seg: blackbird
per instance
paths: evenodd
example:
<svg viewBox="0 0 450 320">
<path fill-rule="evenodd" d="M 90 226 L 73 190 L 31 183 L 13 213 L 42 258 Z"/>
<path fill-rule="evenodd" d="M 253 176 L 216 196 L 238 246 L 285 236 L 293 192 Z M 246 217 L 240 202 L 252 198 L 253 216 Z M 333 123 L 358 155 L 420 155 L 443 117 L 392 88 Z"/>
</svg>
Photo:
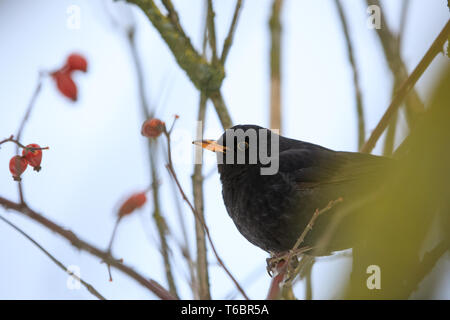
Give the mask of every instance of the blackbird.
<svg viewBox="0 0 450 320">
<path fill-rule="evenodd" d="M 394 160 L 389 158 L 361 153 L 334 151 L 315 144 L 287 138 L 276 134 L 270 130 L 254 125 L 237 125 L 228 130 L 217 140 L 201 140 L 194 143 L 217 153 L 217 157 L 223 198 L 227 211 L 240 233 L 251 243 L 272 254 L 284 252 L 292 248 L 311 219 L 316 210 L 324 208 L 332 200 L 343 198 L 343 202 L 350 202 L 371 193 L 382 187 L 381 172 L 391 166 Z M 327 247 L 315 255 L 327 255 L 332 252 L 352 247 L 351 228 L 358 227 L 358 217 L 357 212 L 345 216 Z M 333 208 L 317 218 L 312 228 L 303 241 L 302 246 L 314 247 L 327 228 L 335 208 Z M 268 168 L 272 165 L 276 168 L 275 172 L 266 175 L 261 169 Z M 266 151 L 271 163 L 269 164 L 261 151 Z M 240 155 L 245 156 L 243 161 L 238 161 Z"/>
</svg>

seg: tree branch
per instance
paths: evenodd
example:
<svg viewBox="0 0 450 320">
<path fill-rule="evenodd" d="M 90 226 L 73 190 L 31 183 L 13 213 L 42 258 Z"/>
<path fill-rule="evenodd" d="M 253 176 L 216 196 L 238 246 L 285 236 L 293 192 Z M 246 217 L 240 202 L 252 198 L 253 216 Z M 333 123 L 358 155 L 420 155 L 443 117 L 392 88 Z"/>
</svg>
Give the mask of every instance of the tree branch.
<svg viewBox="0 0 450 320">
<path fill-rule="evenodd" d="M 448 21 L 427 52 L 411 74 L 401 86 L 378 124 L 369 138 L 361 148 L 360 151 L 366 153 L 370 153 L 375 146 L 378 140 L 388 125 L 391 119 L 406 96 L 411 90 L 427 68 L 442 49 L 443 46 L 447 39 L 450 32 L 450 21 Z"/>
<path fill-rule="evenodd" d="M 133 3 L 140 7 L 160 34 L 170 49 L 179 65 L 187 74 L 193 83 L 199 90 L 214 91 L 219 89 L 225 76 L 223 67 L 218 64 L 213 66 L 206 61 L 194 48 L 189 38 L 174 25 L 170 19 L 164 16 L 155 4 L 153 0 L 127 0 L 128 2 Z"/>
<path fill-rule="evenodd" d="M 357 113 L 358 121 L 358 150 L 364 144 L 365 140 L 365 128 L 364 111 L 361 90 L 359 82 L 359 77 L 353 50 L 352 42 L 350 38 L 347 22 L 340 0 L 335 0 L 336 7 L 338 12 L 346 42 L 349 62 L 352 68 L 353 74 L 353 80 L 355 92 L 356 109 Z"/>
<path fill-rule="evenodd" d="M 167 241 L 167 224 L 161 212 L 159 201 L 159 187 L 155 161 L 155 153 L 157 149 L 157 142 L 150 139 L 148 141 L 148 146 L 149 161 L 152 183 L 153 211 L 153 217 L 158 231 L 160 243 L 167 283 L 168 283 L 171 294 L 177 297 L 177 290 L 172 272 L 172 268 L 169 254 L 170 250 Z M 140 104 L 144 120 L 152 117 L 152 114 L 149 109 L 145 95 L 144 84 L 144 78 L 135 40 L 135 27 L 133 26 L 128 32 L 128 40 L 136 71 L 139 90 Z M 167 5 L 171 5 L 171 1 L 165 1 Z M 177 15 L 172 18 L 178 20 Z"/>
<path fill-rule="evenodd" d="M 203 300 L 207 299 L 211 299 L 209 281 L 207 253 L 204 225 L 205 223 L 204 212 L 203 189 L 203 178 L 202 171 L 203 167 L 202 163 L 194 164 L 194 173 L 192 177 L 194 201 L 194 205 L 201 221 L 199 219 L 195 219 L 195 225 L 197 249 L 197 273 L 199 294 L 199 298 Z M 200 99 L 198 115 L 198 121 L 202 124 L 201 132 L 203 132 L 205 119 L 207 98 L 205 94 L 201 93 L 200 95 Z"/>
<path fill-rule="evenodd" d="M 199 214 L 190 201 L 186 195 L 179 181 L 173 166 L 172 158 L 171 153 L 171 143 L 170 136 L 171 130 L 167 131 L 167 130 L 164 126 L 164 134 L 167 140 L 168 156 L 168 162 L 166 166 L 170 174 L 174 180 L 182 197 L 189 207 L 197 220 L 202 224 L 209 243 L 214 254 L 219 264 L 224 270 L 235 285 L 239 291 L 245 299 L 249 300 L 249 299 L 245 292 L 237 281 L 225 265 L 218 253 L 213 242 L 209 232 L 209 229 L 201 218 Z"/>
<path fill-rule="evenodd" d="M 382 28 L 376 30 L 378 36 L 380 40 L 386 60 L 394 78 L 394 82 L 401 84 L 408 78 L 408 72 L 406 66 L 401 57 L 398 39 L 392 33 L 387 23 L 386 19 L 384 19 Z M 419 96 L 416 90 L 412 88 L 410 93 L 405 98 L 407 120 L 410 126 L 414 124 L 415 118 L 424 111 L 424 105 Z M 374 5 L 378 6 L 382 17 L 387 17 L 383 11 L 383 8 L 378 0 L 366 0 L 368 5 Z"/>
<path fill-rule="evenodd" d="M 242 0 L 237 0 L 231 24 L 228 33 L 227 37 L 225 39 L 220 60 L 221 64 L 225 65 L 226 60 L 232 44 L 233 40 L 234 34 L 239 16 L 240 11 L 242 4 Z"/>
<path fill-rule="evenodd" d="M 271 40 L 270 57 L 270 73 L 271 77 L 270 90 L 270 128 L 281 130 L 282 126 L 281 111 L 282 106 L 281 103 L 281 30 L 281 25 L 280 18 L 283 0 L 273 0 L 272 13 L 269 22 Z"/>
<path fill-rule="evenodd" d="M 92 285 L 86 282 L 67 268 L 64 264 L 57 259 L 44 248 L 41 245 L 25 232 L 4 217 L 0 215 L 0 219 L 13 228 L 25 237 L 31 242 L 46 255 L 60 268 L 68 274 L 73 277 L 83 285 L 90 293 L 96 297 L 101 300 L 106 300 Z"/>
<path fill-rule="evenodd" d="M 210 45 L 212 52 L 212 65 L 216 65 L 218 61 L 217 49 L 216 38 L 215 17 L 215 12 L 214 12 L 212 0 L 207 0 L 207 19 L 208 37 L 210 44 Z"/>
<path fill-rule="evenodd" d="M 78 249 L 89 253 L 99 258 L 106 263 L 114 267 L 124 273 L 155 294 L 155 295 L 164 300 L 170 300 L 177 299 L 153 279 L 148 280 L 143 276 L 118 260 L 112 257 L 110 253 L 103 251 L 81 239 L 71 231 L 66 229 L 38 213 L 23 203 L 16 203 L 0 196 L 0 205 L 7 209 L 13 210 L 31 219 L 41 225 L 63 237 L 70 242 L 72 246 Z"/>
</svg>

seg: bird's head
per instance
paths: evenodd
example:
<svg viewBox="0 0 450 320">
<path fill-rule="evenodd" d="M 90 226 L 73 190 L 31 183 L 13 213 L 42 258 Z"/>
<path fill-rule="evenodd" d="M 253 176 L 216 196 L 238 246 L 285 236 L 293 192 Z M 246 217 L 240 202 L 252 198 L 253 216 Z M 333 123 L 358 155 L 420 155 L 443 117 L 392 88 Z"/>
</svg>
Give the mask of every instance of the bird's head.
<svg viewBox="0 0 450 320">
<path fill-rule="evenodd" d="M 218 169 L 222 177 L 238 175 L 250 170 L 261 169 L 259 173 L 265 175 L 275 174 L 278 169 L 278 164 L 279 142 L 282 137 L 270 130 L 256 125 L 238 125 L 226 130 L 218 140 L 204 140 L 194 141 L 194 144 L 198 145 L 206 149 L 217 153 Z"/>
</svg>

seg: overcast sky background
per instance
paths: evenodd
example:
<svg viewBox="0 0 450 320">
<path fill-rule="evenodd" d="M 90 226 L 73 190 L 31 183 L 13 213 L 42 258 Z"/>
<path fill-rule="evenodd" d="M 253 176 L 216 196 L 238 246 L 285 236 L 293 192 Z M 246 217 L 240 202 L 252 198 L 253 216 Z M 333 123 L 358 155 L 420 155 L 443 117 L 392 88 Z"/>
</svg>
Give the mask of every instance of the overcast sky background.
<svg viewBox="0 0 450 320">
<path fill-rule="evenodd" d="M 36 84 L 38 71 L 58 68 L 70 52 L 84 53 L 89 61 L 89 73 L 75 75 L 79 91 L 79 101 L 72 103 L 58 93 L 53 82 L 46 80 L 22 139 L 23 143 L 38 143 L 52 148 L 44 153 L 42 170 L 38 175 L 30 170 L 23 174 L 25 197 L 32 207 L 97 246 L 106 248 L 115 220 L 115 211 L 126 195 L 146 187 L 150 182 L 145 139 L 139 133 L 143 119 L 139 105 L 135 70 L 124 33 L 112 25 L 104 3 L 114 12 L 116 5 L 108 1 L 0 0 L 0 139 L 16 132 Z M 356 119 L 353 83 L 341 26 L 333 0 L 286 0 L 282 18 L 283 24 L 283 135 L 320 144 L 333 149 L 353 151 L 357 150 Z M 141 11 L 134 7 L 132 11 L 138 27 L 139 54 L 143 65 L 146 92 L 149 103 L 157 106 L 156 116 L 170 123 L 174 113 L 181 115 L 174 134 L 174 158 L 179 177 L 190 197 L 193 151 L 191 143 L 194 137 L 199 95 L 158 34 Z M 269 43 L 268 21 L 272 1 L 245 0 L 232 48 L 226 66 L 227 75 L 223 85 L 223 94 L 234 123 L 251 123 L 268 127 L 269 84 Z M 27 240 L 4 223 L 0 223 L 0 299 L 93 299 L 85 289 L 71 290 L 67 287 L 68 276 Z M 266 253 L 250 244 L 238 233 L 223 205 L 218 175 L 214 172 L 205 182 L 206 218 L 212 236 L 220 255 L 253 299 L 265 298 L 270 280 L 265 270 Z M 366 118 L 367 135 L 374 128 L 390 101 L 392 77 L 386 63 L 375 31 L 366 27 L 367 14 L 365 1 L 343 0 L 360 76 Z M 83 279 L 91 283 L 108 299 L 151 299 L 155 296 L 114 269 L 114 281 L 110 284 L 105 266 L 96 258 L 76 250 L 63 239 L 27 219 L 0 208 L 0 213 L 25 230 L 65 264 L 79 266 Z M 152 206 L 150 201 L 139 213 L 124 219 L 118 230 L 114 254 L 144 274 L 165 284 L 156 232 L 151 218 Z M 415 67 L 449 18 L 445 0 L 411 0 L 401 54 L 410 72 Z M 314 299 L 333 298 L 339 290 L 339 284 L 349 278 L 350 257 L 321 258 L 313 269 Z M 181 240 L 170 182 L 161 157 L 159 171 L 162 188 L 163 211 L 172 230 L 177 282 L 183 298 L 191 298 L 185 280 L 186 270 L 176 246 L 176 240 Z M 203 0 L 176 0 L 175 4 L 183 26 L 196 47 L 200 48 L 203 19 Z M 0 155 L 0 195 L 17 200 L 17 188 L 7 168 L 16 147 L 11 144 L 2 146 Z M 224 298 L 235 293 L 234 287 L 210 253 L 210 280 L 213 298 Z M 441 69 L 449 65 L 448 59 L 440 54 L 418 82 L 417 89 L 425 102 Z M 216 0 L 218 42 L 221 48 L 232 17 L 235 1 Z M 392 30 L 398 30 L 401 0 L 384 1 L 387 22 Z M 223 131 L 212 106 L 208 105 L 205 137 L 218 138 Z M 73 5 L 80 6 L 81 28 L 74 30 L 67 27 L 68 8 Z M 450 278 L 449 273 L 440 280 L 434 298 L 450 299 Z M 425 281 L 431 281 L 450 268 L 449 254 L 438 263 L 434 273 Z M 205 154 L 205 174 L 215 170 L 215 155 Z M 194 239 L 192 213 L 182 204 L 190 235 Z M 298 298 L 304 297 L 302 282 L 295 289 Z"/>
</svg>

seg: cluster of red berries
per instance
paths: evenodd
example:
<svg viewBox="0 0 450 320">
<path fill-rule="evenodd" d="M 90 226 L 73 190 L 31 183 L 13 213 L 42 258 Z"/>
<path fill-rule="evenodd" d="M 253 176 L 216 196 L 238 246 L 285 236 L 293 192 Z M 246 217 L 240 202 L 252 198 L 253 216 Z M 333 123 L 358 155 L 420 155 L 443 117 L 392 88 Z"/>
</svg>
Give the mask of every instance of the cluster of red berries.
<svg viewBox="0 0 450 320">
<path fill-rule="evenodd" d="M 52 78 L 55 80 L 58 90 L 65 96 L 73 101 L 77 101 L 77 87 L 75 83 L 72 78 L 72 72 L 77 71 L 87 72 L 87 61 L 85 57 L 79 54 L 74 53 L 69 55 L 67 59 L 65 64 L 59 69 L 51 73 Z"/>
<path fill-rule="evenodd" d="M 27 169 L 28 165 L 32 166 L 35 171 L 40 171 L 41 167 L 40 165 L 42 160 L 42 150 L 39 145 L 35 144 L 29 144 L 23 149 L 22 156 L 17 155 L 11 158 L 9 165 L 9 169 L 15 181 L 21 181 L 21 176 L 23 172 Z"/>
<path fill-rule="evenodd" d="M 135 210 L 140 208 L 145 204 L 147 200 L 146 193 L 144 192 L 139 192 L 141 193 L 136 193 L 130 196 L 121 206 L 118 212 L 118 215 L 119 219 L 134 212 Z"/>
</svg>

